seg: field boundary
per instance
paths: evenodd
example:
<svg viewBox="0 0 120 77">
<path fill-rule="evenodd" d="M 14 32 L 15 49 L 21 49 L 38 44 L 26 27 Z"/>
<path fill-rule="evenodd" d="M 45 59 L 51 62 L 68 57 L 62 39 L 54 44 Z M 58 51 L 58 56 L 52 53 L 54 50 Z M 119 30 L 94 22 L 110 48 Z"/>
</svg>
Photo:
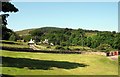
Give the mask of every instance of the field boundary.
<svg viewBox="0 0 120 77">
<path fill-rule="evenodd" d="M 5 47 L 1 47 L 3 51 L 4 50 L 15 51 L 19 52 L 23 51 L 21 52 L 35 52 L 48 53 L 57 53 L 70 54 L 81 54 L 83 52 L 79 51 L 72 51 L 58 50 L 35 50 L 28 48 L 15 48 Z"/>
</svg>

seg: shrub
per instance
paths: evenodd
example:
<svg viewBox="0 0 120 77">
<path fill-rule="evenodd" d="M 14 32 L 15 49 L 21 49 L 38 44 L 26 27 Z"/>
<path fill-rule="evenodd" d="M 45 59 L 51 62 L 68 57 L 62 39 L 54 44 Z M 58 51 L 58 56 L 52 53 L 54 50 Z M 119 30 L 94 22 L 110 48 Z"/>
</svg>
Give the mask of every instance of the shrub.
<svg viewBox="0 0 120 77">
<path fill-rule="evenodd" d="M 72 50 L 68 47 L 65 47 L 65 50 Z"/>
<path fill-rule="evenodd" d="M 107 52 L 111 50 L 113 48 L 108 44 L 101 44 L 96 48 L 99 50 L 104 51 L 102 52 Z"/>
<path fill-rule="evenodd" d="M 47 46 L 46 48 L 51 48 L 51 46 Z"/>
<path fill-rule="evenodd" d="M 81 49 L 78 48 L 73 49 L 79 51 Z"/>
<path fill-rule="evenodd" d="M 65 50 L 65 48 L 61 46 L 56 46 L 55 49 Z"/>
<path fill-rule="evenodd" d="M 62 41 L 61 46 L 66 46 L 66 44 L 67 43 L 63 42 Z"/>
</svg>

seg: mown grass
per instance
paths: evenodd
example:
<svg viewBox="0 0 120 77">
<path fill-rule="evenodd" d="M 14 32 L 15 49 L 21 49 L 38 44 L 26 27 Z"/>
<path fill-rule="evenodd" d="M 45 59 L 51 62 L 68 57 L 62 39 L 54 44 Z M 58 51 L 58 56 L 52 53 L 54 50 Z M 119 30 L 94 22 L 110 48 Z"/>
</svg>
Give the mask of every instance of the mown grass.
<svg viewBox="0 0 120 77">
<path fill-rule="evenodd" d="M 110 60 L 104 56 L 96 55 L 90 55 L 72 54 L 63 54 L 41 53 L 23 52 L 14 52 L 6 50 L 0 50 L 0 56 L 2 57 L 3 61 L 3 67 L 0 67 L 0 68 L 4 68 L 2 70 L 2 74 L 9 75 L 117 75 L 118 73 L 118 61 L 114 61 Z M 24 43 L 22 44 L 18 42 L 13 42 L 13 43 L 13 44 L 7 44 L 12 42 L 10 41 L 5 41 L 2 45 L 3 47 L 3 45 L 7 47 L 22 48 L 26 48 L 30 47 L 28 45 Z M 75 46 L 70 48 L 78 48 L 80 47 Z M 52 49 L 54 49 L 55 46 L 54 45 Z M 45 49 L 47 47 L 46 45 Z M 47 49 L 49 49 L 48 47 Z"/>
<path fill-rule="evenodd" d="M 119 66 L 118 70 L 119 74 L 118 72 L 119 76 L 120 77 L 120 54 L 118 57 L 118 62 Z"/>
<path fill-rule="evenodd" d="M 73 49 L 73 51 L 76 50 L 80 50 L 85 51 L 83 50 L 90 51 L 94 50 L 88 47 L 76 46 L 61 46 L 65 49 L 63 50 L 68 50 L 65 48 L 70 48 L 68 49 L 72 51 Z M 44 45 L 35 45 L 35 47 L 39 48 L 37 49 L 46 50 L 59 50 L 61 49 L 56 49 L 57 46 Z"/>
<path fill-rule="evenodd" d="M 4 57 L 3 58 L 3 63 L 2 72 L 3 74 L 12 75 L 118 75 L 118 61 L 113 61 L 108 59 L 107 57 L 98 55 L 90 55 L 72 54 L 56 54 L 40 53 L 22 52 L 15 52 L 4 50 L 0 50 L 0 56 Z"/>
<path fill-rule="evenodd" d="M 20 45 L 27 44 L 27 42 L 20 42 L 14 41 L 4 40 L 0 40 L 0 43 L 9 44 L 15 44 Z"/>
<path fill-rule="evenodd" d="M 13 44 L 14 45 L 6 44 L 0 44 L 1 47 L 5 47 L 14 48 L 29 48 L 29 46 L 28 45 L 24 45 L 23 43 L 23 45 L 19 45 Z"/>
<path fill-rule="evenodd" d="M 90 50 L 92 49 L 88 47 L 78 46 L 70 46 L 68 47 L 72 50 L 80 49 L 78 50 Z"/>
<path fill-rule="evenodd" d="M 1 44 L 0 42 L 0 47 L 4 47 L 15 48 L 29 48 L 29 44 L 28 46 L 27 43 L 19 42 L 12 41 L 0 40 Z"/>
<path fill-rule="evenodd" d="M 35 45 L 36 48 L 43 50 L 55 50 L 55 46 L 45 45 Z"/>
</svg>

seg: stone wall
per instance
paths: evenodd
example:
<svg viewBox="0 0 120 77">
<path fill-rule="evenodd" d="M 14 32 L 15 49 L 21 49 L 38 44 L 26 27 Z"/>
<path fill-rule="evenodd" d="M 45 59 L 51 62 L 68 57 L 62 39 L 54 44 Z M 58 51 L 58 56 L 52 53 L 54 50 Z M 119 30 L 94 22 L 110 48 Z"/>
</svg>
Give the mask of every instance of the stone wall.
<svg viewBox="0 0 120 77">
<path fill-rule="evenodd" d="M 104 52 L 84 52 L 81 54 L 86 54 L 97 55 L 101 55 L 106 56 L 106 53 Z"/>
</svg>

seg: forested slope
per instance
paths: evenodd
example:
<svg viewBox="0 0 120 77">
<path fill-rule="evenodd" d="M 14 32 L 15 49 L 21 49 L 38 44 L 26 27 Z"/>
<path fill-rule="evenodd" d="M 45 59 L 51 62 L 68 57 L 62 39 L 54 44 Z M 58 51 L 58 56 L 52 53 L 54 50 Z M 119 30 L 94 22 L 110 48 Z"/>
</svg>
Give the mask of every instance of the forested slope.
<svg viewBox="0 0 120 77">
<path fill-rule="evenodd" d="M 27 30 L 23 32 L 19 33 L 21 32 L 15 32 L 20 35 L 21 35 L 21 36 L 24 40 L 29 41 L 32 37 L 36 42 L 40 42 L 41 40 L 48 39 L 49 41 L 50 42 L 54 44 L 54 45 L 69 46 L 86 46 L 92 48 L 98 48 L 98 49 L 102 47 L 103 51 L 105 46 L 106 47 L 107 47 L 108 50 L 112 48 L 112 49 L 116 49 L 120 47 L 117 46 L 120 46 L 119 43 L 120 39 L 119 35 L 120 37 L 120 33 L 118 33 L 114 31 L 112 32 L 108 31 L 104 31 L 90 30 L 78 29 L 63 28 L 51 27 L 42 27 L 44 28 L 31 29 L 29 31 Z M 29 34 L 27 35 L 24 34 Z M 24 33 L 25 32 L 27 33 Z"/>
</svg>

